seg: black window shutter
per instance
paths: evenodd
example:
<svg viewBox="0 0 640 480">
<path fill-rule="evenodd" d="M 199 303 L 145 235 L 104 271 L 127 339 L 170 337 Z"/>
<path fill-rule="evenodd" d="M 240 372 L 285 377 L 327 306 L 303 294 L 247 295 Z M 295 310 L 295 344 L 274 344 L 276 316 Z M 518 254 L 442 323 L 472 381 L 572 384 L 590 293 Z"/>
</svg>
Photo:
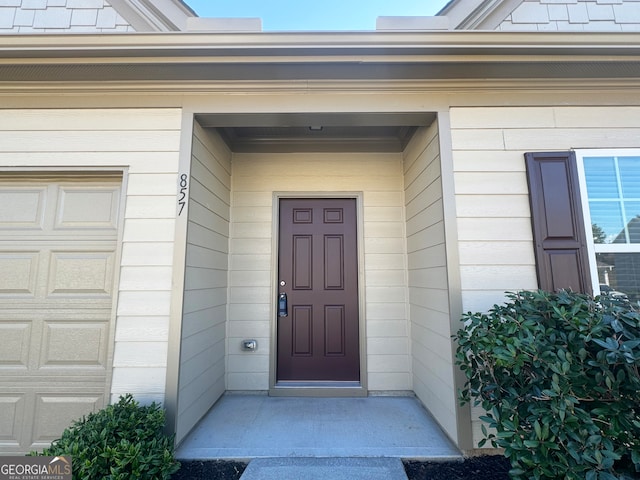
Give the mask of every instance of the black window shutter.
<svg viewBox="0 0 640 480">
<path fill-rule="evenodd" d="M 549 291 L 556 291 L 560 289 L 570 289 L 576 292 L 592 294 L 584 221 L 580 198 L 579 185 L 575 153 L 567 150 L 567 152 L 538 152 L 525 154 L 536 262 L 539 288 Z"/>
</svg>

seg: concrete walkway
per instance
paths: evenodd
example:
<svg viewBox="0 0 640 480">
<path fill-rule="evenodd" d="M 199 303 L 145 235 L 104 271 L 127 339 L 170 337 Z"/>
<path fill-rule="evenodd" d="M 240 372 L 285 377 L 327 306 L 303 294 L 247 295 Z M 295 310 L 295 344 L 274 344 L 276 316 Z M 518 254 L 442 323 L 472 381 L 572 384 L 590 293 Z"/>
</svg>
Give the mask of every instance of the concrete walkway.
<svg viewBox="0 0 640 480">
<path fill-rule="evenodd" d="M 176 455 L 179 459 L 242 459 L 296 457 L 387 457 L 438 460 L 460 459 L 461 455 L 430 415 L 414 397 L 323 398 L 283 397 L 269 397 L 265 395 L 225 395 L 178 448 Z"/>
<path fill-rule="evenodd" d="M 279 458 L 275 459 L 253 459 L 239 480 L 324 480 L 328 479 L 337 480 L 408 480 L 401 460 L 397 458 Z"/>
</svg>

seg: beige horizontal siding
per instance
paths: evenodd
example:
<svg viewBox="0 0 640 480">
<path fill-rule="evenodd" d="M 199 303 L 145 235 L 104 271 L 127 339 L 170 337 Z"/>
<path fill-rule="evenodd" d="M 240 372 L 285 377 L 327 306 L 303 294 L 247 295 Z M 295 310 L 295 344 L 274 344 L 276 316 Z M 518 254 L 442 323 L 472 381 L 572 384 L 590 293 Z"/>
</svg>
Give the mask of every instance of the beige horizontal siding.
<svg viewBox="0 0 640 480">
<path fill-rule="evenodd" d="M 169 242 L 173 241 L 175 232 L 175 223 L 174 219 L 137 219 L 127 219 L 125 223 L 123 238 L 124 242 L 141 242 L 151 238 L 156 241 L 165 242 Z"/>
<path fill-rule="evenodd" d="M 166 341 L 160 341 L 154 342 L 147 340 L 120 342 L 116 345 L 114 359 L 114 367 L 124 366 L 129 367 L 164 367 L 166 364 L 167 350 L 167 345 Z M 145 352 L 144 358 L 139 354 L 141 350 Z"/>
<path fill-rule="evenodd" d="M 180 442 L 225 391 L 225 374 L 228 284 L 230 196 L 231 153 L 217 133 L 202 129 L 196 122 L 194 129 L 189 196 L 185 282 L 179 379 L 178 410 L 176 441 Z"/>
<path fill-rule="evenodd" d="M 139 243 L 129 243 L 123 245 L 122 254 L 122 260 L 120 264 L 130 266 L 161 265 L 171 266 L 173 263 L 173 242 L 141 242 Z"/>
<path fill-rule="evenodd" d="M 177 169 L 176 162 L 177 144 L 176 148 L 169 151 L 157 151 L 155 146 L 150 146 L 148 151 L 131 152 L 113 151 L 106 152 L 100 151 L 92 151 L 90 159 L 92 165 L 121 167 L 119 166 L 128 166 L 130 174 L 156 174 L 162 172 L 174 175 Z M 82 168 L 87 166 L 87 152 L 79 151 L 72 151 L 51 152 L 46 150 L 42 151 L 19 151 L 15 148 L 10 152 L 0 151 L 0 163 L 17 167 L 29 167 L 33 166 L 46 167 L 52 167 L 61 166 Z M 148 188 L 155 188 L 155 182 L 146 182 Z"/>
<path fill-rule="evenodd" d="M 131 266 L 123 267 L 121 268 L 120 287 L 123 290 L 127 290 L 131 291 L 140 290 L 167 290 L 171 288 L 172 274 L 172 268 L 167 266 L 129 267 Z"/>
<path fill-rule="evenodd" d="M 3 111 L 4 115 L 0 118 L 0 131 L 51 131 L 55 130 L 68 131 L 96 131 L 98 126 L 100 131 L 144 130 L 159 131 L 175 131 L 180 129 L 181 119 L 174 109 L 133 110 L 113 109 L 54 110 L 44 109 L 8 109 Z M 144 118 L 144 124 L 140 123 L 142 114 Z"/>
<path fill-rule="evenodd" d="M 504 303 L 504 291 L 537 288 L 537 284 L 524 156 L 526 151 L 562 151 L 581 148 L 611 148 L 640 147 L 640 107 L 501 107 L 497 108 L 453 108 L 451 114 L 455 185 L 463 307 L 465 311 L 486 311 L 495 303 Z M 476 444 L 481 439 L 477 408 L 474 412 L 474 440 Z"/>
<path fill-rule="evenodd" d="M 175 197 L 171 195 L 159 195 L 149 194 L 151 195 L 137 196 L 130 196 L 127 202 L 125 214 L 125 218 L 163 218 L 168 210 L 175 207 Z M 175 175 L 173 180 L 175 181 Z"/>
<path fill-rule="evenodd" d="M 465 241 L 458 244 L 460 259 L 461 264 L 478 266 L 487 265 L 533 265 L 535 261 L 533 249 L 530 241 L 506 241 L 502 242 L 482 241 Z"/>
<path fill-rule="evenodd" d="M 144 401 L 164 399 L 165 392 L 166 370 L 165 366 L 160 367 L 127 365 L 113 369 L 112 390 L 111 401 L 116 402 L 121 394 L 132 391 L 139 400 Z M 117 392 L 114 387 L 118 388 Z"/>
<path fill-rule="evenodd" d="M 418 131 L 404 152 L 404 176 L 406 211 L 406 239 L 407 243 L 411 349 L 413 386 L 415 393 L 437 419 L 452 438 L 456 438 L 455 389 L 454 385 L 450 335 L 448 278 L 447 274 L 440 162 L 439 136 L 436 124 L 423 128 Z"/>
<path fill-rule="evenodd" d="M 400 319 L 402 320 L 369 320 L 367 323 L 367 332 L 372 338 L 383 337 L 399 337 L 408 338 L 408 326 L 406 320 Z"/>
<path fill-rule="evenodd" d="M 166 341 L 168 334 L 169 317 L 162 318 L 154 317 L 137 317 L 119 316 L 118 323 L 116 328 L 115 337 L 116 342 L 125 341 L 133 342 L 140 341 Z"/>
<path fill-rule="evenodd" d="M 272 233 L 273 192 L 363 192 L 364 225 L 365 291 L 366 305 L 367 337 L 368 388 L 372 390 L 407 390 L 411 389 L 406 299 L 406 267 L 401 157 L 397 154 L 314 153 L 294 154 L 235 154 L 233 160 L 229 315 L 228 362 L 227 384 L 230 390 L 266 390 L 269 386 L 269 353 L 272 311 Z M 258 339 L 258 352 L 242 352 L 239 342 L 247 338 Z"/>
<path fill-rule="evenodd" d="M 519 215 L 522 211 L 527 209 L 529 205 L 526 196 L 513 194 L 497 195 L 492 195 L 492 192 L 482 195 L 466 192 L 469 194 L 461 194 L 456 196 L 456 211 L 458 216 L 463 217 L 474 217 L 478 216 L 493 217 L 511 217 Z"/>
<path fill-rule="evenodd" d="M 80 152 L 85 151 L 87 142 L 91 142 L 97 151 L 118 152 L 165 151 L 175 149 L 178 144 L 180 135 L 179 131 L 166 130 L 162 131 L 146 130 L 128 130 L 108 131 L 98 130 L 72 131 L 57 131 L 57 135 L 50 137 L 41 135 L 41 131 L 0 131 L 0 150 L 7 152 L 40 152 L 44 150 L 54 152 Z"/>
<path fill-rule="evenodd" d="M 524 162 L 521 162 L 518 152 L 504 151 L 495 150 L 491 151 L 484 151 L 480 159 L 476 150 L 456 150 L 456 154 L 454 166 L 455 170 L 459 172 L 465 172 L 481 170 L 483 172 L 521 172 L 525 171 L 525 167 Z"/>
<path fill-rule="evenodd" d="M 143 401 L 164 401 L 168 328 L 176 205 L 175 201 L 181 114 L 180 109 L 38 109 L 12 110 L 0 110 L 0 167 L 33 169 L 44 168 L 58 168 L 82 171 L 92 168 L 124 167 L 128 169 L 126 197 L 124 204 L 124 223 L 118 303 L 116 311 L 115 340 L 111 389 L 113 400 L 123 393 L 132 393 Z"/>
</svg>

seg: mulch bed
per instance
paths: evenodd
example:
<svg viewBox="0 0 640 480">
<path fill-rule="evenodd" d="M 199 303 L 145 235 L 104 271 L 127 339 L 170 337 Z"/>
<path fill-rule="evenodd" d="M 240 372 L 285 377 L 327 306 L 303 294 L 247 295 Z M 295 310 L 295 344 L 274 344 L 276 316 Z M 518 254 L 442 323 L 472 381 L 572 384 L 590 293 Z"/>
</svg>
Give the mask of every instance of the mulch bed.
<svg viewBox="0 0 640 480">
<path fill-rule="evenodd" d="M 508 472 L 510 468 L 509 461 L 501 456 L 481 456 L 468 458 L 461 462 L 433 462 L 405 461 L 404 465 L 408 480 L 509 480 Z M 217 460 L 213 461 L 182 461 L 181 469 L 172 476 L 172 480 L 238 480 L 248 464 L 241 462 Z"/>
<path fill-rule="evenodd" d="M 508 473 L 511 467 L 510 463 L 504 456 L 480 456 L 463 459 L 465 460 L 461 462 L 433 462 L 405 461 L 404 464 L 406 473 L 409 480 L 510 480 Z"/>
<path fill-rule="evenodd" d="M 179 471 L 171 476 L 171 480 L 238 480 L 246 468 L 247 464 L 242 462 L 218 460 L 212 460 L 203 461 L 193 460 L 189 461 L 183 460 Z"/>
</svg>

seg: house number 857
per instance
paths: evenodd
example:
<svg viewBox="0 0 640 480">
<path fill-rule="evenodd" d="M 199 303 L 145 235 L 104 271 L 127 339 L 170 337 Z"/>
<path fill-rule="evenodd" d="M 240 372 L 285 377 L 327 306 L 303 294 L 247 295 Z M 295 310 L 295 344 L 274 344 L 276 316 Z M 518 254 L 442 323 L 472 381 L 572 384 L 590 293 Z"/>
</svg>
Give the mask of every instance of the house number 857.
<svg viewBox="0 0 640 480">
<path fill-rule="evenodd" d="M 178 202 L 179 208 L 178 216 L 182 215 L 182 213 L 186 203 L 186 197 L 188 186 L 188 177 L 185 173 L 180 176 L 179 188 L 180 186 Z"/>
</svg>

